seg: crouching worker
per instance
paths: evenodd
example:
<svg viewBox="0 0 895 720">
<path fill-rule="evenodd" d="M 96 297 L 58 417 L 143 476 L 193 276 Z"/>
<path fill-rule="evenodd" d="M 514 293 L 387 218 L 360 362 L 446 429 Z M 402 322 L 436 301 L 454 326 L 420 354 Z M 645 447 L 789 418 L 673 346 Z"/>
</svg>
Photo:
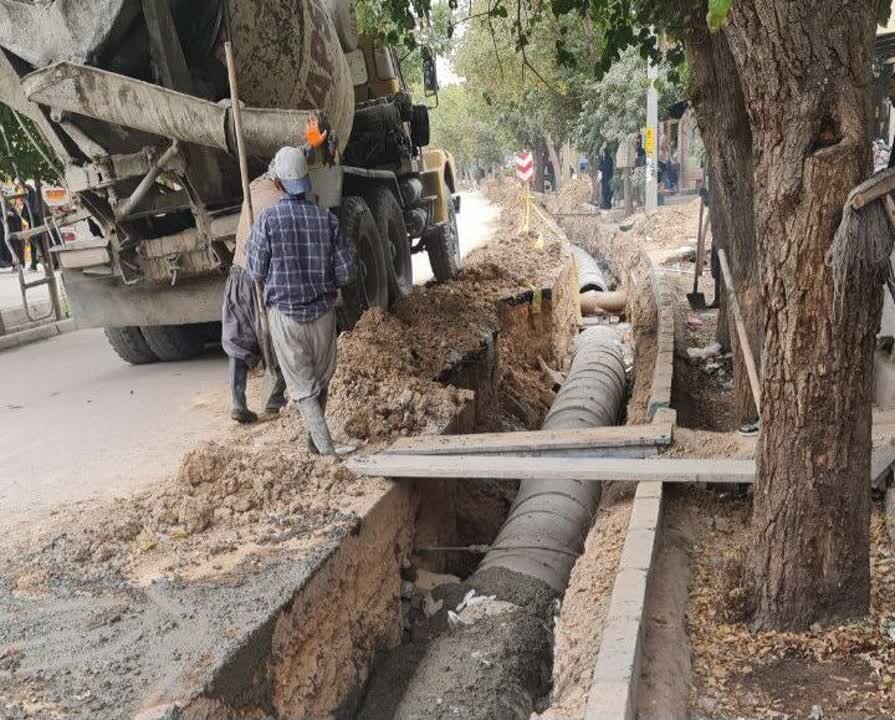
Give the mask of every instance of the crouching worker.
<svg viewBox="0 0 895 720">
<path fill-rule="evenodd" d="M 350 245 L 340 234 L 337 217 L 307 200 L 306 194 L 310 189 L 306 157 L 302 150 L 285 146 L 276 155 L 273 165 L 277 186 L 286 193 L 285 197 L 258 217 L 247 244 L 247 271 L 255 279 L 265 283 L 264 301 L 268 308 L 271 336 L 291 398 L 296 402 L 307 431 L 309 449 L 324 454 L 334 454 L 333 442 L 324 417 L 329 383 L 335 371 L 337 331 L 334 307 L 338 296 L 338 289 L 351 281 L 353 273 L 353 257 Z"/>
<path fill-rule="evenodd" d="M 246 391 L 248 369 L 260 364 L 263 358 L 260 310 L 256 298 L 254 280 L 246 271 L 246 245 L 251 229 L 247 204 L 244 204 L 237 229 L 233 263 L 225 287 L 222 311 L 222 346 L 229 358 L 229 379 L 231 387 L 232 403 L 231 418 L 240 423 L 251 423 L 257 420 L 257 415 L 247 408 Z M 272 172 L 268 173 L 252 182 L 251 193 L 253 209 L 257 213 L 276 204 L 285 195 L 276 185 Z M 277 413 L 285 404 L 285 382 L 279 369 L 276 365 L 273 369 L 275 377 L 275 384 L 264 408 L 267 413 Z"/>
</svg>

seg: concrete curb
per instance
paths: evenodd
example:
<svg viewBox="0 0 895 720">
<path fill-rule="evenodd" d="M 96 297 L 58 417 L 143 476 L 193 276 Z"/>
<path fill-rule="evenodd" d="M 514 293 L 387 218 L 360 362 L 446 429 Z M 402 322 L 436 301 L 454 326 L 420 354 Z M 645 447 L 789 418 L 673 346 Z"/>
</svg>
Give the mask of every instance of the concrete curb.
<svg viewBox="0 0 895 720">
<path fill-rule="evenodd" d="M 657 353 L 654 368 L 648 407 L 649 417 L 653 417 L 658 409 L 670 407 L 673 369 L 675 323 L 675 297 L 663 272 L 657 271 L 651 263 L 651 278 L 655 294 L 657 309 Z"/>
<path fill-rule="evenodd" d="M 583 720 L 636 720 L 641 669 L 641 656 L 646 624 L 645 610 L 653 562 L 657 552 L 663 505 L 663 486 L 661 482 L 642 482 L 637 485 L 626 537 L 610 600 Z M 675 315 L 675 297 L 663 275 L 653 268 L 651 272 L 657 307 L 657 352 L 648 410 L 653 422 L 676 424 L 676 411 L 670 408 L 674 353 Z"/>
<path fill-rule="evenodd" d="M 14 332 L 0 337 L 0 351 L 22 346 L 78 329 L 76 321 L 70 318 L 65 320 L 49 323 L 18 332 Z"/>
</svg>

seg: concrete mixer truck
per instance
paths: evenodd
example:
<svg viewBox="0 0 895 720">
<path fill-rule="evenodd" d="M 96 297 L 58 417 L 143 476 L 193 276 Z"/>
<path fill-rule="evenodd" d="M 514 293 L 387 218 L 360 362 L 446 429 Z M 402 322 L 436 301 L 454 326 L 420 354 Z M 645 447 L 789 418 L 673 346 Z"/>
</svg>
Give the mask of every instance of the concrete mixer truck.
<svg viewBox="0 0 895 720">
<path fill-rule="evenodd" d="M 260 175 L 279 146 L 302 143 L 309 114 L 318 112 L 334 134 L 336 163 L 312 163 L 313 200 L 337 213 L 356 250 L 358 273 L 353 285 L 344 292 L 339 317 L 342 328 L 350 328 L 368 306 L 387 307 L 413 288 L 411 254 L 426 251 L 437 281 L 449 281 L 461 267 L 456 217 L 459 208 L 452 157 L 429 145 L 428 105 L 413 103 L 392 50 L 358 34 L 352 0 L 0 0 L 0 100 L 33 121 L 56 158 L 66 185 L 75 198 L 73 209 L 49 219 L 47 227 L 71 224 L 92 216 L 100 231 L 55 248 L 68 297 L 80 326 L 104 327 L 114 349 L 131 364 L 183 359 L 199 353 L 219 318 L 223 284 L 234 250 L 234 238 L 242 199 L 223 45 L 232 42 L 240 85 L 241 124 L 253 175 Z M 434 59 L 425 47 L 421 53 L 427 96 L 437 92 Z"/>
</svg>

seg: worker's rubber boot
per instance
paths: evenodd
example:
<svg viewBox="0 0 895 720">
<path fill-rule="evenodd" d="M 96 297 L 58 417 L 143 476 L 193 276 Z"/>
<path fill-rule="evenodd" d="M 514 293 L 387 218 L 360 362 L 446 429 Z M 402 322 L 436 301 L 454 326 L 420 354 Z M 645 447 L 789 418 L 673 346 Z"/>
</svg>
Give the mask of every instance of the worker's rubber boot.
<svg viewBox="0 0 895 720">
<path fill-rule="evenodd" d="M 245 362 L 231 357 L 229 363 L 229 377 L 231 386 L 232 404 L 231 418 L 237 422 L 243 424 L 254 423 L 258 416 L 247 408 L 246 393 L 248 367 Z"/>
<path fill-rule="evenodd" d="M 313 445 L 313 451 L 323 455 L 335 455 L 335 450 L 319 397 L 311 397 L 297 402 L 298 408 L 304 422 L 306 430 L 312 441 L 309 446 Z"/>
<path fill-rule="evenodd" d="M 328 398 L 328 386 L 322 389 L 317 397 L 321 410 L 325 416 Z M 313 454 L 319 454 L 317 447 L 311 434 L 307 431 L 306 436 L 307 449 Z"/>
<path fill-rule="evenodd" d="M 288 401 L 286 395 L 286 382 L 279 367 L 274 367 L 275 384 L 267 401 L 265 408 L 266 414 L 277 414 L 282 408 L 286 406 Z"/>
</svg>

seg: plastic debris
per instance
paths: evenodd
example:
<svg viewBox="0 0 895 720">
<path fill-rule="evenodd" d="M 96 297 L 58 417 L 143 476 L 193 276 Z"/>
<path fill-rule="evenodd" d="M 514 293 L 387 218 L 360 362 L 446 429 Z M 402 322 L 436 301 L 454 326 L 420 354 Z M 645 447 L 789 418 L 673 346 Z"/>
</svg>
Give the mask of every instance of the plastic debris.
<svg viewBox="0 0 895 720">
<path fill-rule="evenodd" d="M 700 359 L 705 360 L 720 355 L 721 351 L 721 345 L 716 342 L 702 348 L 688 348 L 687 352 L 689 359 Z"/>
</svg>

